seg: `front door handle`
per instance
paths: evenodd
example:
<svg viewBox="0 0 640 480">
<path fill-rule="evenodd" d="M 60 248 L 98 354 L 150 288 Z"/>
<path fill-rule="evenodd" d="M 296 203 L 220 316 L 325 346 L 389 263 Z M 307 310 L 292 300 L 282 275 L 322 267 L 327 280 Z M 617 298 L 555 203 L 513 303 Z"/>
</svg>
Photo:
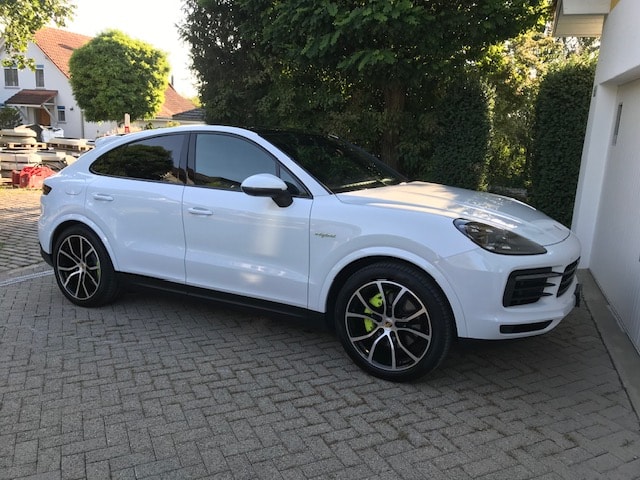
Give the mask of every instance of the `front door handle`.
<svg viewBox="0 0 640 480">
<path fill-rule="evenodd" d="M 191 207 L 187 209 L 190 214 L 201 216 L 209 216 L 213 215 L 213 211 L 204 208 L 198 207 Z"/>
</svg>

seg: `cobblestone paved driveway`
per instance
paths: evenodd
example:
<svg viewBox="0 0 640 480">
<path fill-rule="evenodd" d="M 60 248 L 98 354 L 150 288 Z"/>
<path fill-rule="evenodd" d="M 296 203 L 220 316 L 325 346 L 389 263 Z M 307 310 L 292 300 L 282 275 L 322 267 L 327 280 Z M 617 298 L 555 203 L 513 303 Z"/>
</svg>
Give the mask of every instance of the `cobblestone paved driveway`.
<svg viewBox="0 0 640 480">
<path fill-rule="evenodd" d="M 37 190 L 15 189 L 0 188 L 0 272 L 6 272 L 14 269 L 36 264 L 42 261 L 40 254 L 37 233 L 37 218 L 40 212 L 40 200 L 41 191 Z"/>
<path fill-rule="evenodd" d="M 393 384 L 370 377 L 353 366 L 331 334 L 281 320 L 221 308 L 213 304 L 148 293 L 129 294 L 111 307 L 89 310 L 72 306 L 59 294 L 51 274 L 3 286 L 0 295 L 0 478 L 25 478 L 38 474 L 49 474 L 40 478 L 346 478 L 519 479 L 523 478 L 628 479 L 640 477 L 640 437 L 638 421 L 588 312 L 578 309 L 552 333 L 538 338 L 506 343 L 478 343 L 458 346 L 440 370 L 415 384 Z"/>
<path fill-rule="evenodd" d="M 49 271 L 43 268 L 37 273 L 17 278 L 0 276 L 0 479 L 155 479 L 159 478 L 282 479 L 400 479 L 640 479 L 640 425 L 587 307 L 579 307 L 549 335 L 512 342 L 476 342 L 457 345 L 441 369 L 413 384 L 393 384 L 366 375 L 352 364 L 332 334 L 282 319 L 224 308 L 212 303 L 147 292 L 129 293 L 113 306 L 84 310 L 65 301 Z M 19 222 L 35 222 L 33 214 Z M 4 237 L 7 223 L 0 223 Z"/>
</svg>

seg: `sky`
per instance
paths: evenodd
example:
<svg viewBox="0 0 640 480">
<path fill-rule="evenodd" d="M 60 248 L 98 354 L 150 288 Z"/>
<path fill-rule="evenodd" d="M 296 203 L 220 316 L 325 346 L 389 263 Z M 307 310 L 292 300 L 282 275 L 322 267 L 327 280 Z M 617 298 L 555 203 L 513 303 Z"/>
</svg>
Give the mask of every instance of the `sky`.
<svg viewBox="0 0 640 480">
<path fill-rule="evenodd" d="M 196 96 L 194 76 L 190 73 L 189 46 L 181 41 L 175 24 L 181 23 L 184 17 L 182 10 L 182 0 L 109 0 L 105 2 L 98 2 L 94 0 L 70 0 L 76 7 L 74 17 L 62 28 L 68 31 L 94 37 L 106 29 L 118 29 L 134 39 L 143 41 L 168 54 L 174 88 L 182 95 L 188 98 Z"/>
</svg>

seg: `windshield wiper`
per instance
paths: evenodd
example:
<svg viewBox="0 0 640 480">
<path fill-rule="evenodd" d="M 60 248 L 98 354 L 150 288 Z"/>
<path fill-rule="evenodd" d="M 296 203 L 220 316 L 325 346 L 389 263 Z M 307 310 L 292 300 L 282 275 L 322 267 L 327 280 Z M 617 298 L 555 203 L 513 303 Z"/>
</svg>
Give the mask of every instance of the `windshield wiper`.
<svg viewBox="0 0 640 480">
<path fill-rule="evenodd" d="M 342 185 L 332 189 L 337 193 L 348 191 L 356 190 L 374 186 L 379 187 L 388 185 L 383 182 L 387 179 L 383 180 L 373 179 L 375 180 L 369 180 Z"/>
</svg>

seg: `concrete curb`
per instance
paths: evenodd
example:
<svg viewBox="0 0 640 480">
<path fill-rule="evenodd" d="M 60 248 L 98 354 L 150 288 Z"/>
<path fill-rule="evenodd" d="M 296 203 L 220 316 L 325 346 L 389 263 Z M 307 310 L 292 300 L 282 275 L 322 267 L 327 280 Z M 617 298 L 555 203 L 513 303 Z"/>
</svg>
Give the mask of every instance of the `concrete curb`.
<svg viewBox="0 0 640 480">
<path fill-rule="evenodd" d="M 586 307 L 590 312 L 620 378 L 621 382 L 627 393 L 636 415 L 640 419 L 640 368 L 640 354 L 634 347 L 628 336 L 624 332 L 613 314 L 607 301 L 589 270 L 580 270 L 578 276 L 582 285 L 582 292 Z"/>
<path fill-rule="evenodd" d="M 16 283 L 47 274 L 52 274 L 53 272 L 50 266 L 43 261 L 42 262 L 17 269 L 8 270 L 4 271 L 0 271 L 0 286 Z"/>
</svg>

